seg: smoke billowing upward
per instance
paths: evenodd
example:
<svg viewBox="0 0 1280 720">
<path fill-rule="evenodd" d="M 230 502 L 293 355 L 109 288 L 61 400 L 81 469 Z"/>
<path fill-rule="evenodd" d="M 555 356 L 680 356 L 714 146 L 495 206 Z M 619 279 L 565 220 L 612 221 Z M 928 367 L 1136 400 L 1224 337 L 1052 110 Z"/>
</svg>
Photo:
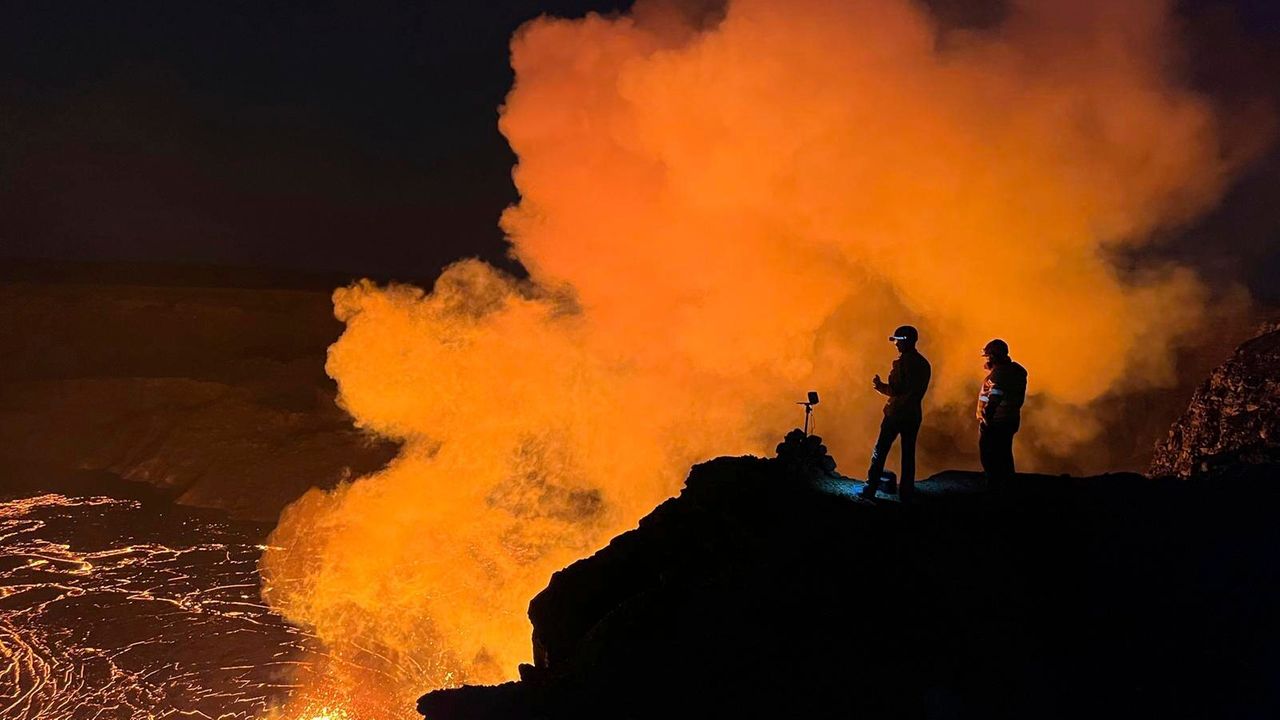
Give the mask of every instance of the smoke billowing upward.
<svg viewBox="0 0 1280 720">
<path fill-rule="evenodd" d="M 435 686 L 510 678 L 529 652 L 526 604 L 557 568 L 603 544 L 677 489 L 690 463 L 723 453 L 765 453 L 800 417 L 792 402 L 812 387 L 824 392 L 819 428 L 847 473 L 861 474 L 879 412 L 868 380 L 893 358 L 885 337 L 900 322 L 918 325 L 935 373 L 924 434 L 941 435 L 964 420 L 981 371 L 978 349 L 991 337 L 1003 336 L 1032 374 L 1025 449 L 1044 470 L 1107 430 L 1095 402 L 1172 382 L 1174 353 L 1206 320 L 1207 291 L 1190 269 L 1168 265 L 1117 270 L 1107 259 L 1211 208 L 1242 161 L 1222 140 L 1213 106 L 1178 81 L 1175 29 L 1167 2 L 1017 2 L 995 28 L 945 31 L 914 1 L 733 0 L 720 13 L 680 12 L 672 3 L 641 4 L 630 16 L 530 21 L 512 41 L 516 80 L 500 123 L 520 161 L 513 175 L 522 200 L 501 217 L 527 282 L 472 260 L 447 269 L 432 291 L 361 284 L 335 292 L 336 312 L 348 328 L 328 357 L 344 405 L 364 427 L 405 443 L 391 467 L 326 494 L 315 490 L 286 511 L 264 563 L 267 597 L 291 619 L 313 626 L 337 654 L 378 673 L 335 666 L 333 685 L 298 702 L 405 702 Z M 946 443 L 926 444 L 925 468 L 937 468 L 954 456 Z"/>
</svg>

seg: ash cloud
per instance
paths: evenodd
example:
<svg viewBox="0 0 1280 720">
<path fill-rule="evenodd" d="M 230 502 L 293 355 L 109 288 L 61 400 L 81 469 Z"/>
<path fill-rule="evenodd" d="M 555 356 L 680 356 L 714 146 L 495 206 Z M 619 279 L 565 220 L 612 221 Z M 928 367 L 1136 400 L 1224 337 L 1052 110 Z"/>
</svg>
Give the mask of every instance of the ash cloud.
<svg viewBox="0 0 1280 720">
<path fill-rule="evenodd" d="M 333 683 L 353 706 L 386 691 L 405 700 L 435 686 L 508 679 L 529 651 L 525 604 L 557 568 L 592 551 L 677 490 L 690 463 L 724 453 L 765 453 L 799 418 L 792 402 L 812 387 L 824 391 L 818 427 L 846 473 L 861 474 L 881 400 L 866 385 L 893 357 L 885 334 L 900 322 L 917 324 L 935 370 L 924 440 L 926 471 L 963 457 L 983 342 L 1000 335 L 1032 373 L 1023 450 L 1026 469 L 1052 471 L 1109 433 L 1109 402 L 1176 383 L 1176 356 L 1214 317 L 1208 288 L 1191 268 L 1169 261 L 1118 268 L 1109 258 L 1124 252 L 1138 258 L 1156 235 L 1192 221 L 1213 207 L 1250 153 L 1224 141 L 1221 115 L 1178 72 L 1177 33 L 1169 2 L 1017 2 L 981 28 L 946 27 L 917 3 L 739 0 L 688 12 L 671 3 L 641 4 L 629 15 L 531 21 L 512 40 L 515 81 L 499 123 L 520 161 L 513 174 L 521 199 L 500 221 L 529 279 L 520 281 L 476 260 L 449 267 L 432 291 L 364 283 L 335 292 L 336 312 L 348 327 L 328 357 L 344 405 L 362 426 L 405 443 L 400 458 L 385 470 L 328 493 L 314 491 L 285 512 L 264 562 L 265 594 L 287 617 L 315 628 L 340 658 L 378 656 L 379 684 L 336 662 Z"/>
</svg>

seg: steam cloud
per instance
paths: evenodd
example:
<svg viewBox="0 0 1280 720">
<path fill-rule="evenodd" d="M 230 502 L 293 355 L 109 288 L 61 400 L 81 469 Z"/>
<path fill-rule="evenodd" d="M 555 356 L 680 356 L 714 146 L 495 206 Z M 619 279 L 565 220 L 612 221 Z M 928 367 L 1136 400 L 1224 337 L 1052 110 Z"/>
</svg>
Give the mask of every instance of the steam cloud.
<svg viewBox="0 0 1280 720">
<path fill-rule="evenodd" d="M 823 391 L 819 428 L 847 473 L 861 475 L 881 404 L 868 383 L 894 356 L 884 337 L 898 323 L 915 323 L 936 371 L 925 435 L 967 415 L 981 371 L 978 349 L 992 336 L 1004 337 L 1031 372 L 1032 415 L 1024 448 L 1038 448 L 1042 468 L 1105 429 L 1090 407 L 1099 398 L 1172 381 L 1172 351 L 1204 321 L 1205 289 L 1190 270 L 1174 266 L 1117 270 L 1108 254 L 1142 246 L 1156 230 L 1186 222 L 1213 206 L 1240 160 L 1224 150 L 1212 106 L 1177 80 L 1170 2 L 1068 1 L 1014 4 L 998 28 L 942 32 L 924 7 L 906 0 L 734 0 L 706 27 L 670 3 L 641 4 L 629 16 L 532 20 L 512 40 L 515 81 L 500 124 L 520 160 L 513 176 L 522 198 L 500 221 L 531 279 L 519 281 L 475 260 L 449 267 L 432 291 L 364 283 L 335 292 L 336 313 L 348 329 L 330 351 L 328 371 L 340 383 L 341 401 L 362 426 L 405 443 L 389 468 L 328 493 L 313 490 L 285 512 L 264 560 L 265 596 L 291 619 L 315 628 L 335 652 L 332 686 L 305 693 L 299 703 L 337 702 L 361 709 L 403 703 L 436 686 L 507 679 L 529 655 L 528 601 L 558 568 L 600 546 L 678 489 L 690 463 L 721 454 L 764 453 L 801 418 L 792 402 L 812 387 Z M 935 442 L 923 465 L 936 468 L 955 451 Z"/>
</svg>

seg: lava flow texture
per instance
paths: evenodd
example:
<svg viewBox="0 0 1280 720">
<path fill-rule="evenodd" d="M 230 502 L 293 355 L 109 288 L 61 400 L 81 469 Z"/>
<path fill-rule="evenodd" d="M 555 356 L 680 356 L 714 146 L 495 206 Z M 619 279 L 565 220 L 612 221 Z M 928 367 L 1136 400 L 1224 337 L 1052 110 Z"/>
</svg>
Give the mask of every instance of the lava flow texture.
<svg viewBox="0 0 1280 720">
<path fill-rule="evenodd" d="M 259 598 L 256 564 L 263 549 L 254 537 L 262 529 L 223 521 L 182 509 L 145 507 L 138 501 L 48 494 L 0 502 L 0 716 L 7 720 L 64 719 L 255 718 L 288 695 L 292 685 L 305 680 L 320 644 L 270 611 Z"/>
</svg>

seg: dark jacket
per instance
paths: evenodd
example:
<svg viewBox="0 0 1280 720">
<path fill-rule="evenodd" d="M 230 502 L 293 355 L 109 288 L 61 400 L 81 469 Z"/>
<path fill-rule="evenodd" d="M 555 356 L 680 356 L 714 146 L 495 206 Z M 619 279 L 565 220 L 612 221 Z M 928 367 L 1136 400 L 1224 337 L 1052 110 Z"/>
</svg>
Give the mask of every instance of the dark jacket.
<svg viewBox="0 0 1280 720">
<path fill-rule="evenodd" d="M 1008 358 L 991 364 L 990 371 L 984 381 L 979 394 L 977 410 L 978 418 L 988 423 L 1020 421 L 1020 410 L 1025 400 L 1028 374 L 1024 367 Z"/>
<path fill-rule="evenodd" d="M 879 391 L 888 397 L 884 409 L 884 416 L 897 419 L 918 421 L 922 419 L 922 400 L 926 393 L 931 376 L 931 365 L 916 349 L 904 350 L 893 363 L 887 382 Z"/>
</svg>

